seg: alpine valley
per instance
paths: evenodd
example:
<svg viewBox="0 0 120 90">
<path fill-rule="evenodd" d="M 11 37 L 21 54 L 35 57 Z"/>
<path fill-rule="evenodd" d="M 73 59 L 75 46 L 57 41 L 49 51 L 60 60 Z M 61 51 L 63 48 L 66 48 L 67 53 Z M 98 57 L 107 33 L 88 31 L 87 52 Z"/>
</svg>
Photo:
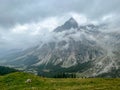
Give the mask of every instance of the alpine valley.
<svg viewBox="0 0 120 90">
<path fill-rule="evenodd" d="M 118 28 L 115 28 L 109 27 L 109 24 L 100 24 L 94 25 L 96 24 L 91 24 L 79 25 L 75 19 L 74 18 L 70 18 L 70 19 L 63 24 L 63 25 L 59 26 L 47 35 L 46 35 L 42 38 L 45 38 L 42 40 L 35 46 L 22 50 L 18 50 L 10 51 L 0 58 L 0 63 L 2 66 L 6 66 L 13 67 L 26 72 L 31 72 L 35 74 L 44 76 L 49 77 L 56 77 L 54 76 L 60 73 L 65 73 L 69 74 L 73 73 L 74 74 L 78 77 L 120 77 L 120 32 Z"/>
</svg>

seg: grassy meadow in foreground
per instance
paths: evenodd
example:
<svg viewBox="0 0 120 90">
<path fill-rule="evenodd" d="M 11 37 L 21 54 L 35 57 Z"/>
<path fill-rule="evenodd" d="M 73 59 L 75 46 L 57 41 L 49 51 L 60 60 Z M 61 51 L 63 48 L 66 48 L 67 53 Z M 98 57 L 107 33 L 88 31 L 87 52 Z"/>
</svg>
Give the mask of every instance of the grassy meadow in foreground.
<svg viewBox="0 0 120 90">
<path fill-rule="evenodd" d="M 0 90 L 120 90 L 120 78 L 115 79 L 107 78 L 84 78 L 86 79 L 76 78 L 61 79 L 45 78 L 44 78 L 30 74 L 21 72 L 16 72 L 18 73 L 14 73 L 3 76 L 0 76 Z M 24 82 L 28 79 L 32 79 L 32 82 L 30 83 L 26 83 Z"/>
</svg>

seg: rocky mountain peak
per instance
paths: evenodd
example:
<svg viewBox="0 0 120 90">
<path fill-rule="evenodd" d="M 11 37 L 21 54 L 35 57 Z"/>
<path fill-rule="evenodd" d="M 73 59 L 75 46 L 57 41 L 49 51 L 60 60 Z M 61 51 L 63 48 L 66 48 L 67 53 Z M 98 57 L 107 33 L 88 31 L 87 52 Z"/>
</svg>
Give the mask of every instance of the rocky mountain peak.
<svg viewBox="0 0 120 90">
<path fill-rule="evenodd" d="M 70 30 L 71 28 L 75 28 L 73 29 L 78 28 L 78 24 L 76 20 L 72 17 L 61 26 L 58 27 L 53 31 L 57 32 L 61 32 L 66 30 Z"/>
<path fill-rule="evenodd" d="M 76 24 L 77 26 L 77 22 L 72 16 L 67 22 L 71 23 L 72 24 Z"/>
</svg>

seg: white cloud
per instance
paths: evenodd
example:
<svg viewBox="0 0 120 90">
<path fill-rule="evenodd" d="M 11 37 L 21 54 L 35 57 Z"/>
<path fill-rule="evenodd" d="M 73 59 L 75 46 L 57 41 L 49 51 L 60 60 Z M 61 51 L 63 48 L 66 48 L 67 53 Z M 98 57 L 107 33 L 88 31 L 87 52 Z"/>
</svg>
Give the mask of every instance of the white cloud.
<svg viewBox="0 0 120 90">
<path fill-rule="evenodd" d="M 1 35 L 0 38 L 0 43 L 4 43 L 1 45 L 0 44 L 0 48 L 4 48 L 2 47 L 9 48 L 7 47 L 12 48 L 23 48 L 28 47 L 35 44 L 36 46 L 40 41 L 42 39 L 47 39 L 48 42 L 48 37 L 50 40 L 51 35 L 48 35 L 52 30 L 58 26 L 58 21 L 59 21 L 57 17 L 49 17 L 51 18 L 47 18 L 41 21 L 37 22 L 28 23 L 24 24 L 17 24 L 12 28 L 8 29 L 10 30 L 5 30 L 1 28 L 0 31 L 1 32 L 0 35 Z"/>
<path fill-rule="evenodd" d="M 105 21 L 109 22 L 113 21 L 114 18 L 115 20 L 116 15 L 114 14 L 108 14 L 106 15 L 105 15 L 102 17 L 102 21 L 105 22 Z"/>
<path fill-rule="evenodd" d="M 81 14 L 74 12 L 70 13 L 63 13 L 63 15 L 62 16 L 50 17 L 45 19 L 41 21 L 28 23 L 24 24 L 16 24 L 15 27 L 12 28 L 8 30 L 1 30 L 3 28 L 0 28 L 0 36 L 1 34 L 0 39 L 0 43 L 4 43 L 2 45 L 2 47 L 11 47 L 9 48 L 17 47 L 15 48 L 20 47 L 28 47 L 32 45 L 37 45 L 42 39 L 45 42 L 49 42 L 50 40 L 55 41 L 57 38 L 58 42 L 60 40 L 64 40 L 68 41 L 70 37 L 69 38 L 69 36 L 65 38 L 65 36 L 64 38 L 65 32 L 59 33 L 57 34 L 51 33 L 54 29 L 55 28 L 59 25 L 59 26 L 61 25 L 67 20 L 71 17 L 75 18 L 76 21 L 81 25 L 87 24 L 92 22 L 93 23 L 98 23 L 102 22 L 102 24 L 104 20 L 104 23 L 107 19 L 111 18 L 111 21 L 113 16 L 109 15 L 107 15 L 103 17 L 99 20 L 91 20 L 85 16 Z M 81 32 L 77 34 L 73 34 L 71 37 L 73 38 L 77 38 L 74 40 L 80 39 L 82 33 L 83 36 L 85 34 Z M 92 35 L 90 38 L 93 39 Z M 115 18 L 113 21 L 116 20 Z M 1 44 L 0 46 L 1 48 Z"/>
<path fill-rule="evenodd" d="M 73 12 L 71 12 L 70 14 L 81 26 L 81 24 L 85 24 L 88 23 L 88 20 L 86 16 L 85 15 Z"/>
<path fill-rule="evenodd" d="M 113 14 L 110 14 L 105 16 L 101 19 L 104 21 L 108 20 L 112 18 L 113 18 Z"/>
<path fill-rule="evenodd" d="M 34 23 L 23 24 L 23 25 L 18 24 L 10 30 L 13 31 L 11 32 L 18 34 L 25 33 L 29 34 L 27 33 L 36 34 L 37 34 L 41 32 L 50 31 L 51 31 L 58 26 L 58 22 L 57 18 L 53 17 L 52 17 L 45 19 L 45 20 Z"/>
<path fill-rule="evenodd" d="M 58 26 L 58 22 L 57 17 L 53 17 L 45 19 L 43 22 L 41 22 L 37 24 L 41 27 L 39 29 L 43 30 L 46 29 L 50 31 L 51 31 Z"/>
<path fill-rule="evenodd" d="M 28 26 L 26 25 L 21 25 L 19 24 L 15 26 L 11 31 L 14 33 L 24 33 L 28 30 Z"/>
</svg>

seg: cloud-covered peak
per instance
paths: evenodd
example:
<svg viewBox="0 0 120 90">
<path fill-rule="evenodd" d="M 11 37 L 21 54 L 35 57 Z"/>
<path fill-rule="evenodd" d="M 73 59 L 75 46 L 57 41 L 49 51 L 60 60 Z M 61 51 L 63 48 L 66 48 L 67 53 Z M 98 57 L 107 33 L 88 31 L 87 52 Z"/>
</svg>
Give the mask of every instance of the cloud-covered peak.
<svg viewBox="0 0 120 90">
<path fill-rule="evenodd" d="M 74 24 L 75 23 L 77 23 L 77 21 L 72 17 L 67 21 Z"/>
<path fill-rule="evenodd" d="M 49 35 L 55 28 L 55 32 L 57 30 L 58 32 L 71 29 L 73 28 L 73 30 L 79 26 L 77 25 L 81 26 L 91 24 L 91 23 L 95 25 L 104 24 L 108 23 L 109 24 L 110 32 L 112 26 L 116 27 L 112 30 L 114 31 L 117 27 L 119 31 L 120 21 L 120 0 L 91 0 L 89 3 L 88 0 L 60 0 L 62 1 L 54 0 L 6 0 L 0 0 L 0 50 L 3 49 L 7 48 L 28 47 L 28 45 L 36 44 L 39 40 L 40 39 L 46 36 L 46 37 L 51 35 Z"/>
<path fill-rule="evenodd" d="M 56 32 L 60 32 L 71 29 L 71 28 L 75 28 L 73 29 L 78 28 L 78 24 L 76 20 L 75 19 L 71 17 L 68 21 L 67 21 L 61 26 L 57 27 L 54 31 Z"/>
</svg>

